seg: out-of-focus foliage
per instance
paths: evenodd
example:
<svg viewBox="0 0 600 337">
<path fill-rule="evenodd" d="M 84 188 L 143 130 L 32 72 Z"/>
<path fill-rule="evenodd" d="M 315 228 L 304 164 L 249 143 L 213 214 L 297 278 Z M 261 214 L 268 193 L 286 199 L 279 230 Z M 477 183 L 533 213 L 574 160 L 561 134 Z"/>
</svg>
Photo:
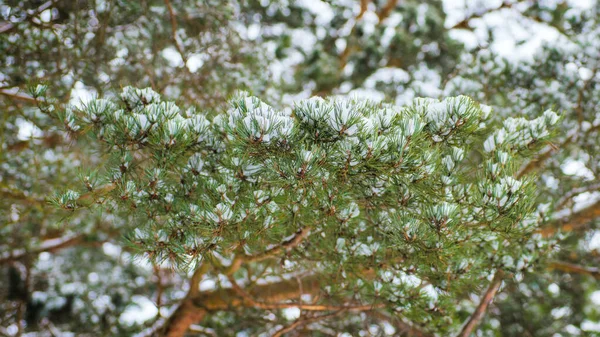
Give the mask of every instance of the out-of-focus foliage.
<svg viewBox="0 0 600 337">
<path fill-rule="evenodd" d="M 202 299 L 219 309 L 197 317 L 189 335 L 335 335 L 413 335 L 437 331 L 445 335 L 457 330 L 473 311 L 494 267 L 507 270 L 504 286 L 476 332 L 481 336 L 589 336 L 600 331 L 598 251 L 600 120 L 600 9 L 597 1 L 525 0 L 490 2 L 363 0 L 302 1 L 122 0 L 0 1 L 0 335 L 128 335 L 175 323 L 166 319 L 185 312 L 187 298 Z M 305 309 L 262 308 L 256 303 L 221 308 L 215 298 L 246 298 L 232 289 L 232 279 L 257 298 L 272 293 L 304 294 L 303 304 L 386 304 L 386 310 L 327 311 L 323 314 Z M 493 107 L 483 126 L 476 123 L 448 131 L 445 118 L 433 119 L 443 101 L 412 101 L 417 96 L 440 98 L 467 95 L 475 100 L 457 99 L 473 113 L 486 115 L 474 101 Z M 531 227 L 493 234 L 484 224 L 486 196 L 504 204 L 514 197 L 517 207 L 490 220 L 506 230 L 509 222 L 528 214 Z M 333 94 L 374 98 L 375 102 L 302 99 Z M 284 248 L 267 257 L 236 264 L 235 256 L 257 256 L 282 243 Z M 556 120 L 549 109 L 562 115 L 550 144 L 543 126 Z M 407 141 L 405 133 L 410 122 L 423 126 L 420 138 Z M 506 136 L 518 130 L 529 148 L 510 147 L 520 140 Z M 233 95 L 241 89 L 265 100 L 272 108 L 254 98 Z M 516 187 L 504 201 L 501 191 L 508 185 Z M 454 220 L 439 226 L 441 212 Z M 304 233 L 298 221 L 314 224 Z M 538 118 L 539 130 L 524 121 Z M 541 32 L 552 37 L 538 45 Z M 353 111 L 346 121 L 338 111 Z M 129 87 L 152 88 L 141 93 Z M 267 292 L 263 283 L 274 282 Z"/>
<path fill-rule="evenodd" d="M 539 160 L 524 169 L 538 172 L 538 202 L 549 206 L 548 218 L 567 218 L 584 213 L 589 220 L 566 228 L 562 222 L 555 224 L 564 228 L 560 244 L 560 252 L 555 259 L 573 264 L 595 268 L 599 265 L 599 233 L 596 229 L 599 217 L 600 135 L 600 47 L 600 8 L 597 4 L 586 11 L 574 9 L 562 3 L 552 11 L 541 11 L 539 4 L 531 9 L 558 31 L 556 40 L 544 43 L 531 60 L 518 62 L 510 58 L 506 59 L 485 50 L 466 58 L 463 70 L 448 82 L 446 93 L 460 93 L 469 95 L 494 107 L 498 120 L 517 114 L 534 117 L 539 109 L 551 108 L 563 113 L 565 118 L 560 124 L 561 128 L 552 145 L 540 153 Z M 552 273 L 544 272 L 528 275 L 523 283 L 510 285 L 508 294 L 499 304 L 500 314 L 489 319 L 502 325 L 504 336 L 552 336 L 557 333 L 566 336 L 597 332 L 598 312 L 598 272 L 593 277 L 570 274 L 549 262 L 551 268 L 560 269 Z M 590 301 L 593 293 L 596 302 Z"/>
</svg>

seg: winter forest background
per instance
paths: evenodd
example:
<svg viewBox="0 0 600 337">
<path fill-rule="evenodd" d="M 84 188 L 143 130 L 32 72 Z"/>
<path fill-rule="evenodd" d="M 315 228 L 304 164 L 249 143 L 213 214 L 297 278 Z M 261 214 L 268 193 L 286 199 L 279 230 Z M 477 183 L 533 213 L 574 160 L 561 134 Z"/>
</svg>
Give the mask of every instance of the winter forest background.
<svg viewBox="0 0 600 337">
<path fill-rule="evenodd" d="M 0 9 L 0 336 L 600 336 L 600 4 L 593 0 L 329 0 L 141 0 L 1 0 Z"/>
</svg>

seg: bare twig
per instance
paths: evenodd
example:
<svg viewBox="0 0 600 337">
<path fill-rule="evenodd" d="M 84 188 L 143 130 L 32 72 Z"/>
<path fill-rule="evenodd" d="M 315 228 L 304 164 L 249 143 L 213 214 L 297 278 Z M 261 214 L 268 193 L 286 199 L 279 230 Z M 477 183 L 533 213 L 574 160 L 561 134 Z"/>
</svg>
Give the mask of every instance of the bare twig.
<svg viewBox="0 0 600 337">
<path fill-rule="evenodd" d="M 502 270 L 497 270 L 492 281 L 483 296 L 478 306 L 474 312 L 464 325 L 461 331 L 456 337 L 466 337 L 470 336 L 473 331 L 478 325 L 482 318 L 483 318 L 488 307 L 494 298 L 496 294 L 499 289 L 503 279 L 504 273 Z"/>
<path fill-rule="evenodd" d="M 30 14 L 28 14 L 25 18 L 25 20 L 29 20 L 29 18 L 34 17 L 38 15 L 42 12 L 51 7 L 57 0 L 50 0 L 52 1 L 48 1 L 43 4 Z M 0 26 L 0 34 L 2 34 L 10 31 L 16 27 L 14 23 L 10 22 L 2 22 Z"/>
<path fill-rule="evenodd" d="M 172 38 L 174 42 L 175 46 L 179 53 L 185 66 L 187 63 L 187 58 L 184 51 L 182 46 L 180 44 L 177 35 L 177 19 L 174 10 L 170 1 L 171 0 L 164 0 L 165 4 L 166 5 L 169 12 L 172 31 Z"/>
<path fill-rule="evenodd" d="M 391 325 L 398 331 L 396 331 L 400 336 L 421 337 L 435 337 L 419 329 L 414 325 L 408 323 L 404 321 L 398 316 L 391 316 L 381 311 L 371 311 L 367 313 L 367 314 L 375 319 L 388 322 Z"/>
</svg>

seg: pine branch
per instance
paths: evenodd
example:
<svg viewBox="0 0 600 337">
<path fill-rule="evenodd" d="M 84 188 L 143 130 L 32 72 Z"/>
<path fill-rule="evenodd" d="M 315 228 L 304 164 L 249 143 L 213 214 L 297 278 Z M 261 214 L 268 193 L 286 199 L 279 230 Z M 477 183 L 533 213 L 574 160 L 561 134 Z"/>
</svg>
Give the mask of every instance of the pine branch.
<svg viewBox="0 0 600 337">
<path fill-rule="evenodd" d="M 550 263 L 549 268 L 550 269 L 561 271 L 569 273 L 573 273 L 587 275 L 594 277 L 596 280 L 600 280 L 600 268 L 592 267 L 586 267 L 566 262 L 557 261 Z"/>
<path fill-rule="evenodd" d="M 582 130 L 576 129 L 572 130 L 561 144 L 557 146 L 549 146 L 534 159 L 531 160 L 521 167 L 521 168 L 517 174 L 517 178 L 520 178 L 529 173 L 542 167 L 548 159 L 552 157 L 553 154 L 557 152 L 558 149 L 562 149 L 581 138 L 587 137 L 593 132 L 600 129 L 600 125 L 598 125 L 590 128 L 583 133 L 583 135 L 579 132 Z"/>
<path fill-rule="evenodd" d="M 200 281 L 203 275 L 209 270 L 210 266 L 210 264 L 203 261 L 203 263 L 198 267 L 197 267 L 189 281 L 190 285 L 190 289 L 188 295 L 189 296 L 197 296 L 199 293 L 199 287 Z"/>
<path fill-rule="evenodd" d="M 479 324 L 482 318 L 483 318 L 488 307 L 491 303 L 500 287 L 503 279 L 504 273 L 502 270 L 498 270 L 495 274 L 493 279 L 488 288 L 482 297 L 480 302 L 478 306 L 474 312 L 465 324 L 460 332 L 456 337 L 466 337 L 470 336 L 473 331 Z"/>
<path fill-rule="evenodd" d="M 382 308 L 384 304 L 363 304 L 349 303 L 342 305 L 328 305 L 293 303 L 285 301 L 295 300 L 304 294 L 316 295 L 320 290 L 320 281 L 321 275 L 311 275 L 299 281 L 295 279 L 288 280 L 257 286 L 249 290 L 242 289 L 238 284 L 232 281 L 232 288 L 224 288 L 209 292 L 186 297 L 166 322 L 163 328 L 162 336 L 176 337 L 184 335 L 190 325 L 201 321 L 209 312 L 227 310 L 242 307 L 249 307 L 269 310 L 273 309 L 294 308 L 310 311 L 367 311 Z"/>
</svg>

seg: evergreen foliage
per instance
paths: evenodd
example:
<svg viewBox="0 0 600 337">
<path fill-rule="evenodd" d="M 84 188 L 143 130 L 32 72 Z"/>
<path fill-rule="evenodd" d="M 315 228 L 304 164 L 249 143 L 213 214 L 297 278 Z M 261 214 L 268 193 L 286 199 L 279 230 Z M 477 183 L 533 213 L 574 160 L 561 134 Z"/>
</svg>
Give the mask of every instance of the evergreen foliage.
<svg viewBox="0 0 600 337">
<path fill-rule="evenodd" d="M 600 7 L 595 0 L 587 7 L 573 1 L 509 1 L 484 9 L 469 1 L 458 10 L 452 1 L 380 0 L 343 1 L 81 0 L 35 0 L 0 3 L 0 203 L 0 336 L 100 335 L 105 336 L 351 336 L 587 336 L 598 332 L 599 224 L 600 74 Z M 535 34 L 516 42 L 513 56 L 503 51 L 503 29 L 509 26 L 526 32 L 550 30 L 555 38 L 542 43 L 530 59 L 515 57 L 535 44 Z"/>
</svg>

